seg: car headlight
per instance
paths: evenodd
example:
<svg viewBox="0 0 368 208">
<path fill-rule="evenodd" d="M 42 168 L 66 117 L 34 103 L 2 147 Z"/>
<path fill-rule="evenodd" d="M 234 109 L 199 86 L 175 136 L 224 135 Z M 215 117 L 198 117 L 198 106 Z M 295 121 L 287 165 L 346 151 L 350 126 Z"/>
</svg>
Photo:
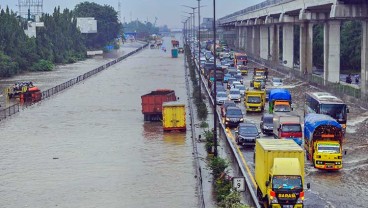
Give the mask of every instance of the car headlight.
<svg viewBox="0 0 368 208">
<path fill-rule="evenodd" d="M 336 165 L 341 165 L 341 162 L 335 162 Z"/>
<path fill-rule="evenodd" d="M 245 120 L 242 118 L 240 118 L 241 123 L 243 121 Z"/>
<path fill-rule="evenodd" d="M 228 118 L 224 119 L 227 121 L 230 121 L 230 119 Z"/>
<path fill-rule="evenodd" d="M 302 204 L 303 202 L 303 200 L 300 196 L 297 200 L 296 204 Z"/>
<path fill-rule="evenodd" d="M 276 197 L 273 197 L 272 201 L 271 199 L 271 204 L 277 204 L 278 202 L 278 201 Z"/>
</svg>

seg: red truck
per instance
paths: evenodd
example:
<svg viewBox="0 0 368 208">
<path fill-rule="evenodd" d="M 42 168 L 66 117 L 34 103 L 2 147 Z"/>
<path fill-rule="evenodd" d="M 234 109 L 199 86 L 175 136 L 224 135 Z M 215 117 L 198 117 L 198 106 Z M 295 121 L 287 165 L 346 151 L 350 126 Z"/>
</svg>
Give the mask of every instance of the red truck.
<svg viewBox="0 0 368 208">
<path fill-rule="evenodd" d="M 179 41 L 177 40 L 171 40 L 172 45 L 175 49 L 175 47 L 179 47 Z"/>
<path fill-rule="evenodd" d="M 162 119 L 162 105 L 164 102 L 175 101 L 177 100 L 174 90 L 166 89 L 158 89 L 156 90 L 151 92 L 142 96 L 141 95 L 142 105 L 142 112 L 144 116 L 144 121 L 161 121 Z"/>
</svg>

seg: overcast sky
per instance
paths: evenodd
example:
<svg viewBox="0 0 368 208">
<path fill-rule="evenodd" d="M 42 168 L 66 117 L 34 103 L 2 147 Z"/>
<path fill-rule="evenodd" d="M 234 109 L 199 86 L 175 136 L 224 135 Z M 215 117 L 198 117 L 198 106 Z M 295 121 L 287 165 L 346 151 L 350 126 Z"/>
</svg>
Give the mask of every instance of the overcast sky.
<svg viewBox="0 0 368 208">
<path fill-rule="evenodd" d="M 157 26 L 168 25 L 169 28 L 181 28 L 182 25 L 181 21 L 186 18 L 182 16 L 188 16 L 190 15 L 183 12 L 192 12 L 192 9 L 180 5 L 187 5 L 195 8 L 198 4 L 198 0 L 120 0 L 122 13 L 122 22 L 124 17 L 126 22 L 137 19 L 143 22 L 147 20 L 151 22 L 155 22 L 155 17 L 157 17 Z M 245 8 L 265 1 L 266 0 L 216 0 L 216 19 Z M 62 9 L 66 8 L 73 9 L 75 5 L 81 2 L 85 2 L 82 0 L 43 0 L 43 11 L 46 13 L 52 13 L 54 7 L 60 6 Z M 201 5 L 206 5 L 205 7 L 201 7 L 201 17 L 213 17 L 213 0 L 200 0 Z M 14 11 L 18 11 L 18 0 L 0 0 L 0 7 L 5 9 L 7 5 Z M 114 7 L 117 12 L 118 10 L 118 4 L 119 0 L 89 0 L 89 2 L 94 2 L 103 5 L 105 4 Z"/>
</svg>

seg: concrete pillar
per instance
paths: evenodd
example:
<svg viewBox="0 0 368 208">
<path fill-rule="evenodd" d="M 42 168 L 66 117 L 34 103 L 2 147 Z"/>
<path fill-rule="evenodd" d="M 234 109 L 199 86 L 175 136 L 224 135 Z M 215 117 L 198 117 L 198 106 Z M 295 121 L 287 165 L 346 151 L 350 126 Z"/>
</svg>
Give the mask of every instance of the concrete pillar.
<svg viewBox="0 0 368 208">
<path fill-rule="evenodd" d="M 341 22 L 337 20 L 332 20 L 324 24 L 324 79 L 331 82 L 339 82 L 340 70 L 340 28 Z"/>
<path fill-rule="evenodd" d="M 367 20 L 363 20 L 362 23 L 362 38 L 361 57 L 361 77 L 360 81 L 361 91 L 362 97 L 368 97 L 368 92 L 367 94 L 368 86 L 368 42 L 368 22 Z"/>
<path fill-rule="evenodd" d="M 247 51 L 248 53 L 253 54 L 253 27 L 247 27 Z"/>
<path fill-rule="evenodd" d="M 313 61 L 313 23 L 302 23 L 300 26 L 300 71 L 309 73 L 310 74 L 312 73 Z"/>
<path fill-rule="evenodd" d="M 260 55 L 260 26 L 254 26 L 253 29 L 253 40 L 252 44 L 253 54 L 255 57 L 259 57 Z"/>
<path fill-rule="evenodd" d="M 241 28 L 240 27 L 236 27 L 237 35 L 236 48 L 239 48 L 240 47 L 241 35 Z"/>
<path fill-rule="evenodd" d="M 277 25 L 271 25 L 270 28 L 270 53 L 272 61 L 276 64 L 280 63 L 279 62 L 279 26 Z"/>
<path fill-rule="evenodd" d="M 294 47 L 294 28 L 293 24 L 286 24 L 288 23 L 284 24 L 282 28 L 283 28 L 283 62 L 285 61 L 288 63 L 284 64 L 284 65 L 288 67 L 293 68 L 293 64 L 294 52 L 293 53 Z"/>
<path fill-rule="evenodd" d="M 242 46 L 246 52 L 248 50 L 247 47 L 247 27 L 243 27 L 243 37 L 242 37 L 244 41 L 243 40 L 243 45 Z"/>
<path fill-rule="evenodd" d="M 260 57 L 267 60 L 268 58 L 268 26 L 263 26 L 265 25 L 261 26 L 260 27 Z"/>
</svg>

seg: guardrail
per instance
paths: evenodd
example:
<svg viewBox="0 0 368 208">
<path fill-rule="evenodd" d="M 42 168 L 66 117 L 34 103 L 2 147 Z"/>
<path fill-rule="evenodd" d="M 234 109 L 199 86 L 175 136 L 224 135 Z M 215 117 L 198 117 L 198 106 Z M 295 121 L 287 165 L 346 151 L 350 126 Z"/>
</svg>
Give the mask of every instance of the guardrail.
<svg viewBox="0 0 368 208">
<path fill-rule="evenodd" d="M 50 97 L 55 94 L 64 90 L 82 81 L 87 79 L 92 76 L 98 73 L 119 62 L 134 54 L 147 47 L 149 43 L 146 43 L 146 44 L 140 47 L 135 50 L 128 53 L 120 57 L 101 66 L 85 73 L 75 78 L 44 91 L 42 91 L 42 95 L 41 100 L 43 100 Z M 0 110 L 0 121 L 20 111 L 20 108 L 25 108 L 29 106 L 35 104 L 33 103 L 29 103 L 27 102 L 23 104 L 17 103 L 4 109 Z"/>
<path fill-rule="evenodd" d="M 219 130 L 222 136 L 226 137 L 226 144 L 227 152 L 229 152 L 231 157 L 231 161 L 234 166 L 237 168 L 232 171 L 239 176 L 243 176 L 245 179 L 246 185 L 246 189 L 244 193 L 243 191 L 243 197 L 246 199 L 250 206 L 258 208 L 262 208 L 261 207 L 258 201 L 257 196 L 252 187 L 252 185 L 247 173 L 244 168 L 242 164 L 242 161 L 239 156 L 236 148 L 232 142 L 232 139 L 227 136 L 226 132 L 226 128 L 222 122 L 221 120 L 221 116 L 217 110 L 216 110 L 219 126 Z M 202 89 L 205 89 L 206 93 L 210 100 L 210 104 L 212 108 L 216 108 L 216 103 L 214 107 L 214 100 L 208 87 L 206 84 L 207 80 L 203 77 L 198 68 L 199 67 L 197 61 L 195 62 L 196 69 L 200 76 L 199 77 L 201 81 L 202 86 L 206 87 Z"/>
</svg>

